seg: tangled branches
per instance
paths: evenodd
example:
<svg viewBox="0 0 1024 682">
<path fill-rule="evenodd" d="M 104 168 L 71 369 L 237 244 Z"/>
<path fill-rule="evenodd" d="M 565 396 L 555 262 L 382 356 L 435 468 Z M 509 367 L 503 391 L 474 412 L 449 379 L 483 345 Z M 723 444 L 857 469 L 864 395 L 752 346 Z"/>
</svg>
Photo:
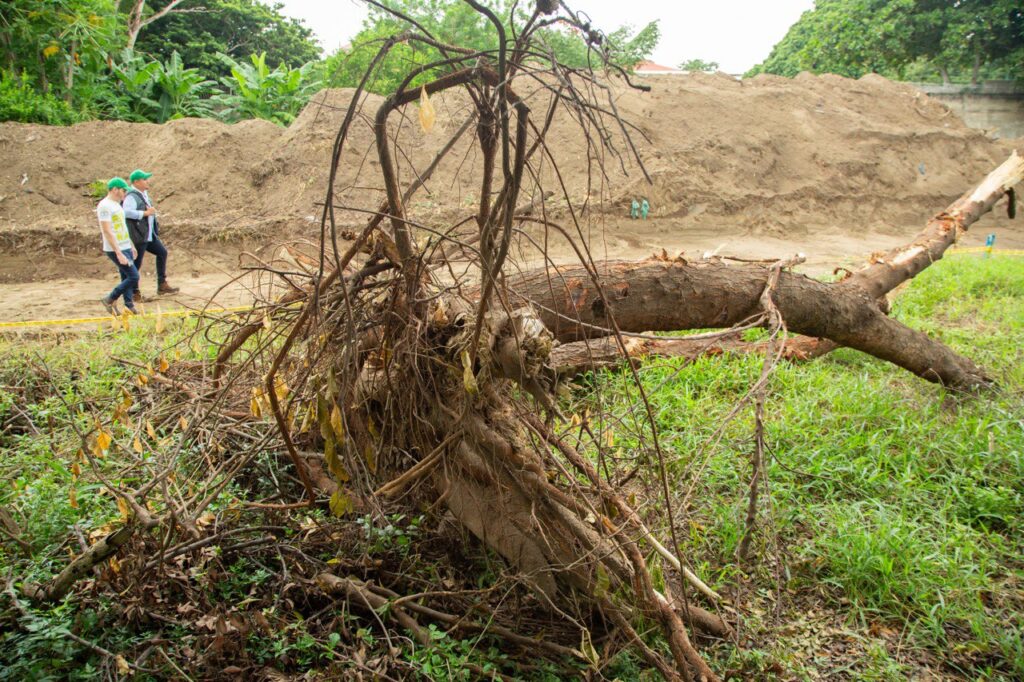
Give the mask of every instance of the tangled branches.
<svg viewBox="0 0 1024 682">
<path fill-rule="evenodd" d="M 389 10 L 409 27 L 386 39 L 351 100 L 333 146 L 330 178 L 321 215 L 320 254 L 305 284 L 288 275 L 289 293 L 263 303 L 230 332 L 211 368 L 199 365 L 191 376 L 165 377 L 167 389 L 187 398 L 189 440 L 201 457 L 187 494 L 170 478 L 177 461 L 171 458 L 136 490 L 110 485 L 131 520 L 48 585 L 28 592 L 34 599 L 57 599 L 72 581 L 147 529 L 161 536 L 157 556 L 137 559 L 140 571 L 164 566 L 211 543 L 199 519 L 229 484 L 266 494 L 246 501 L 240 514 L 266 514 L 267 535 L 250 541 L 297 555 L 297 581 L 376 620 L 386 636 L 406 631 L 420 644 L 430 640 L 423 618 L 461 632 L 488 632 L 513 645 L 595 662 L 594 630 L 614 633 L 667 679 L 718 679 L 698 650 L 695 635 L 729 638 L 733 630 L 715 611 L 721 598 L 690 569 L 676 536 L 679 510 L 650 403 L 632 365 L 646 490 L 657 490 L 656 513 L 641 513 L 631 501 L 627 479 L 614 479 L 602 465 L 605 449 L 590 416 L 563 416 L 557 395 L 561 374 L 661 348 L 693 355 L 736 343 L 739 332 L 761 326 L 769 330 L 764 371 L 737 408 L 754 402 L 756 422 L 746 529 L 738 555 L 748 558 L 762 486 L 763 404 L 771 368 L 787 353 L 788 331 L 805 335 L 825 351 L 840 343 L 884 358 L 932 381 L 966 389 L 990 382 L 982 370 L 940 343 L 887 317 L 878 299 L 930 263 L 1020 178 L 1023 166 L 1016 157 L 926 227 L 916 240 L 837 284 L 824 284 L 791 272 L 799 257 L 784 262 L 730 264 L 719 258 L 692 262 L 664 257 L 638 262 L 597 262 L 589 252 L 584 213 L 589 210 L 570 194 L 547 139 L 558 119 L 577 125 L 595 176 L 604 177 L 607 163 L 644 169 L 631 138 L 636 131 L 616 113 L 614 89 L 593 72 L 560 65 L 538 40 L 538 31 L 557 22 L 581 32 L 601 62 L 601 36 L 563 5 L 540 3 L 526 16 L 497 17 L 487 6 L 467 0 L 494 28 L 496 48 L 477 50 L 446 44 L 400 13 Z M 503 559 L 504 575 L 481 601 L 436 585 L 415 586 L 397 569 L 345 560 L 330 564 L 283 540 L 281 515 L 324 503 L 342 519 L 356 510 L 383 517 L 400 505 L 454 529 L 459 553 L 471 556 L 475 542 Z M 417 168 L 403 146 L 401 119 L 411 104 L 451 97 L 465 117 L 427 163 Z M 372 128 L 379 173 L 359 206 L 340 203 L 337 183 L 344 150 L 358 124 Z M 365 87 L 392 48 L 402 42 L 431 46 L 443 59 L 411 69 L 399 88 L 367 118 Z M 442 224 L 416 209 L 414 198 L 442 166 L 475 182 L 473 206 L 457 207 L 457 220 Z M 727 330 L 674 340 L 648 336 L 650 332 L 702 328 Z M 557 623 L 566 640 L 543 642 L 529 622 Z M 646 622 L 659 626 L 668 651 L 649 647 L 639 631 Z M 567 244 L 575 258 L 557 263 L 548 246 L 553 237 Z M 500 591 L 517 594 L 516 619 L 507 616 Z M 354 230 L 340 224 L 339 215 L 368 217 Z M 652 559 L 671 568 L 657 580 Z M 317 546 L 346 540 L 326 532 Z M 160 489 L 159 514 L 147 505 Z M 267 467 L 281 453 L 288 466 Z M 691 490 L 699 472 L 685 472 Z M 472 161 L 456 163 L 456 149 Z"/>
</svg>

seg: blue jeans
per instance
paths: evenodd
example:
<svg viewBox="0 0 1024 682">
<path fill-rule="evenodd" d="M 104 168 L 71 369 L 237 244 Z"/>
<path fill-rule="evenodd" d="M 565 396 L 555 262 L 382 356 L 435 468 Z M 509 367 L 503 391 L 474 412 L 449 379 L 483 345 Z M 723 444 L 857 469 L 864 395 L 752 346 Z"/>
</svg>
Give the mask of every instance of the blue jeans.
<svg viewBox="0 0 1024 682">
<path fill-rule="evenodd" d="M 129 308 L 133 308 L 133 291 L 138 287 L 139 281 L 139 273 L 132 259 L 132 253 L 130 249 L 126 249 L 121 252 L 128 261 L 128 265 L 122 265 L 117 259 L 115 252 L 106 252 L 107 256 L 114 262 L 118 269 L 122 281 L 113 289 L 109 295 L 110 301 L 116 301 L 119 297 L 123 297 L 125 306 Z"/>
<path fill-rule="evenodd" d="M 138 255 L 134 262 L 136 269 L 141 272 L 141 267 L 145 253 L 148 252 L 156 255 L 156 267 L 158 284 L 166 282 L 166 266 L 168 253 L 166 248 L 155 234 L 153 239 L 147 242 L 140 244 L 136 244 L 136 248 Z"/>
</svg>

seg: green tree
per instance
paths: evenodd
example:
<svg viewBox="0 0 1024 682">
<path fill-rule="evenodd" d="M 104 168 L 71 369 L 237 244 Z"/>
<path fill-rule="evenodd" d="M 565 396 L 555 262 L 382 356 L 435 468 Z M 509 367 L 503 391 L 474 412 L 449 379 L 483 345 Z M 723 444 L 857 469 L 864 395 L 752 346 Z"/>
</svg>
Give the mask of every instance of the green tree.
<svg viewBox="0 0 1024 682">
<path fill-rule="evenodd" d="M 682 71 L 695 72 L 716 72 L 719 68 L 719 62 L 707 61 L 700 59 L 689 59 L 679 64 L 677 68 Z"/>
<path fill-rule="evenodd" d="M 384 4 L 413 19 L 440 41 L 481 51 L 497 51 L 498 43 L 493 29 L 485 18 L 462 0 L 384 0 Z M 383 41 L 404 29 L 406 25 L 379 7 L 371 7 L 362 29 L 353 39 L 351 46 L 340 50 L 325 60 L 329 85 L 350 87 L 355 85 L 377 53 Z M 436 49 L 413 42 L 396 45 L 379 66 L 374 79 L 368 86 L 372 92 L 389 93 L 396 88 L 411 66 L 428 64 L 442 58 Z M 613 62 L 628 69 L 651 55 L 660 37 L 660 29 L 656 20 L 635 33 L 631 26 L 623 26 L 604 37 L 604 41 Z M 545 54 L 553 54 L 563 65 L 579 68 L 598 61 L 591 53 L 586 42 L 575 30 L 554 24 L 539 33 L 538 42 Z M 523 9 L 511 0 L 483 0 L 508 27 L 512 9 L 521 13 Z M 439 73 L 433 70 L 420 76 L 412 85 L 435 78 Z"/>
<path fill-rule="evenodd" d="M 274 67 L 283 64 L 297 66 L 320 58 L 321 50 L 310 29 L 297 20 L 283 16 L 280 3 L 266 5 L 256 0 L 184 0 L 175 10 L 158 21 L 141 28 L 135 49 L 165 62 L 176 51 L 187 68 L 198 68 L 205 79 L 215 80 L 230 77 L 230 68 L 217 55 L 226 54 L 235 59 L 242 59 L 251 54 L 265 53 L 267 63 Z M 149 5 L 152 12 L 161 12 L 172 0 L 153 0 Z"/>
<path fill-rule="evenodd" d="M 814 9 L 805 12 L 763 63 L 755 67 L 746 75 L 767 72 L 791 77 L 804 70 L 816 73 L 830 72 L 850 77 L 876 72 L 897 79 L 909 77 L 977 80 L 980 76 L 1021 78 L 1024 61 L 1024 12 L 1018 0 L 817 0 Z"/>
<path fill-rule="evenodd" d="M 81 86 L 89 87 L 95 83 L 80 82 L 80 76 L 104 69 L 111 53 L 118 49 L 123 34 L 113 0 L 0 0 L 0 30 L 4 51 L 5 69 L 18 77 L 26 73 L 41 94 L 54 93 L 70 104 L 78 102 L 77 89 Z"/>
</svg>

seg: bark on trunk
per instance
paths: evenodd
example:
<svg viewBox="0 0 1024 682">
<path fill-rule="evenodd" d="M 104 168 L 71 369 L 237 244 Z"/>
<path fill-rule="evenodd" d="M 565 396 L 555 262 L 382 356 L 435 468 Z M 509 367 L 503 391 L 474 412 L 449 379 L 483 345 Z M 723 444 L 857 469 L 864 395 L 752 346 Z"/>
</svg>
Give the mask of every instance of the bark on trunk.
<svg viewBox="0 0 1024 682">
<path fill-rule="evenodd" d="M 600 295 L 586 268 L 580 266 L 555 268 L 527 273 L 508 284 L 515 304 L 531 304 L 558 341 L 571 341 L 608 335 L 613 323 L 624 332 L 661 331 L 731 327 L 760 314 L 760 300 L 769 273 L 762 267 L 708 262 L 695 263 L 652 261 L 610 261 L 598 264 L 598 273 L 605 296 Z M 804 335 L 828 339 L 890 361 L 930 381 L 957 388 L 971 388 L 990 383 L 983 371 L 942 344 L 891 319 L 880 310 L 874 298 L 860 286 L 822 283 L 799 274 L 783 272 L 772 297 L 789 329 Z"/>
<path fill-rule="evenodd" d="M 848 302 L 840 306 L 853 314 L 848 305 L 865 306 L 862 329 L 832 330 L 828 333 L 788 339 L 783 356 L 794 360 L 822 356 L 840 345 L 849 345 L 897 364 L 933 381 L 957 387 L 971 387 L 987 381 L 979 368 L 923 335 L 895 323 L 885 324 L 878 319 L 878 312 L 884 314 L 885 296 L 897 286 L 910 279 L 941 258 L 958 237 L 1024 179 L 1024 161 L 1015 152 L 976 187 L 934 217 L 910 243 L 873 257 L 871 263 L 838 284 L 822 285 L 816 296 L 834 295 Z M 615 316 L 620 329 L 631 332 L 724 326 L 735 323 L 738 307 L 748 314 L 755 314 L 754 288 L 738 284 L 750 275 L 741 273 L 745 266 L 728 267 L 720 284 L 709 282 L 713 288 L 721 286 L 722 304 L 733 307 L 715 312 L 716 292 L 688 284 L 703 275 L 675 273 L 681 280 L 673 291 L 656 284 L 646 298 L 626 304 L 630 291 L 628 275 L 604 284 L 605 296 L 618 301 L 617 307 L 627 311 L 625 317 Z M 577 310 L 590 306 L 590 319 L 581 316 L 580 321 L 599 326 L 608 326 L 604 300 L 598 294 L 585 270 L 532 272 L 522 278 L 528 285 L 524 294 L 549 309 L 547 316 L 556 326 L 556 336 L 570 340 L 590 336 L 591 340 L 566 344 L 552 351 L 552 364 L 559 373 L 571 374 L 592 367 L 612 366 L 622 361 L 623 349 L 612 338 L 592 339 L 603 335 L 601 330 L 574 324 Z M 692 358 L 704 353 L 761 351 L 761 344 L 747 344 L 733 337 L 710 341 L 684 338 L 651 340 L 627 339 L 625 354 L 632 358 L 648 355 Z M 547 299 L 553 299 L 560 286 L 564 290 L 562 307 L 543 303 L 544 295 L 535 281 L 539 275 L 547 284 Z M 807 335 L 814 322 L 795 324 L 787 310 L 780 307 L 790 329 Z M 831 322 L 842 324 L 856 323 L 856 315 L 846 315 Z M 655 320 L 660 311 L 651 308 L 658 305 L 669 314 L 669 320 Z M 633 307 L 645 310 L 647 317 L 627 313 Z M 721 264 L 705 263 L 693 267 L 724 268 Z M 912 344 L 898 351 L 892 344 L 908 342 Z M 664 299 L 663 293 L 679 297 L 674 303 Z M 760 268 L 754 268 L 763 281 L 766 275 Z M 864 297 L 875 300 L 875 306 L 867 305 Z M 641 327 L 648 320 L 660 326 Z M 831 316 L 832 307 L 820 312 Z M 692 298 L 704 303 L 694 306 Z M 673 327 L 680 322 L 691 326 Z M 594 321 L 604 315 L 604 323 Z M 893 334 L 884 338 L 873 334 Z"/>
</svg>

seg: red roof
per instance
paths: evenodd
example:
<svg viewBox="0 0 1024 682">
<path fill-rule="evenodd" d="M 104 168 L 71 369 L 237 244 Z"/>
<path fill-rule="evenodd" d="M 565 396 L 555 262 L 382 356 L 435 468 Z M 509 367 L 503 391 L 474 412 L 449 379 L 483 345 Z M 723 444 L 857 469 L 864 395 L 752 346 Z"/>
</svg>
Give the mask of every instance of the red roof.
<svg viewBox="0 0 1024 682">
<path fill-rule="evenodd" d="M 678 70 L 672 67 L 668 67 L 645 60 L 640 62 L 635 65 L 634 70 L 639 71 L 658 71 L 673 72 Z"/>
</svg>

